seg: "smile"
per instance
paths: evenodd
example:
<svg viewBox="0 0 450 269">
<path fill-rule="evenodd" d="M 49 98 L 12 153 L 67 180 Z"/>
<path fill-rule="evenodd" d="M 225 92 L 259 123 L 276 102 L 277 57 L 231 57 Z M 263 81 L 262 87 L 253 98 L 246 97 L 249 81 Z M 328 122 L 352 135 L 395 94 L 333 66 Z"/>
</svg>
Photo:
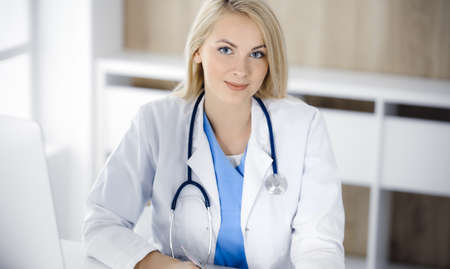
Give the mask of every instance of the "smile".
<svg viewBox="0 0 450 269">
<path fill-rule="evenodd" d="M 247 88 L 249 84 L 239 84 L 233 83 L 226 81 L 224 81 L 225 83 L 230 89 L 235 91 L 239 91 L 243 90 Z"/>
</svg>

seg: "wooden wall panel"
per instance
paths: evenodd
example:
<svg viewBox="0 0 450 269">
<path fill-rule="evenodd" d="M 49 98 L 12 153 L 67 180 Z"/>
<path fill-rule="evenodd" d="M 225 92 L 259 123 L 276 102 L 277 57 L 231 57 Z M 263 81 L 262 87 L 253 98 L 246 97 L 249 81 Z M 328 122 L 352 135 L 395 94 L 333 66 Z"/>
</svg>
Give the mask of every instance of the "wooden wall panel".
<svg viewBox="0 0 450 269">
<path fill-rule="evenodd" d="M 386 32 L 389 41 L 387 49 L 384 51 L 386 56 L 381 63 L 382 71 L 392 73 L 401 73 L 420 76 L 446 78 L 450 78 L 449 60 L 450 46 L 449 40 L 450 32 L 450 8 L 449 1 L 395 0 L 397 1 L 388 1 L 388 6 L 387 11 L 389 15 L 389 26 Z"/>
<path fill-rule="evenodd" d="M 124 3 L 124 21 L 125 37 L 124 44 L 126 48 L 172 54 L 182 55 L 189 28 L 202 2 L 201 0 L 190 0 L 186 1 L 178 0 L 169 0 L 165 1 L 151 0 L 126 0 Z"/>
<path fill-rule="evenodd" d="M 430 267 L 443 268 L 450 268 L 450 200 L 449 198 L 397 192 L 393 196 L 393 204 L 391 228 L 390 253 L 390 257 L 391 261 L 418 264 Z"/>
<path fill-rule="evenodd" d="M 450 79 L 450 0 L 345 0 L 341 1 L 323 0 L 311 1 L 305 0 L 285 1 L 267 0 L 278 15 L 286 36 L 289 63 L 303 65 L 400 74 L 437 78 Z M 202 1 L 198 0 L 169 0 L 165 1 L 151 0 L 125 0 L 125 47 L 130 48 L 163 53 L 182 54 L 189 27 Z"/>
<path fill-rule="evenodd" d="M 370 194 L 370 189 L 366 187 L 353 186 L 349 185 L 343 185 L 342 192 L 346 218 L 345 225 L 344 247 L 345 249 L 346 255 L 359 256 L 366 256 L 367 251 L 368 229 L 368 217 Z"/>
</svg>

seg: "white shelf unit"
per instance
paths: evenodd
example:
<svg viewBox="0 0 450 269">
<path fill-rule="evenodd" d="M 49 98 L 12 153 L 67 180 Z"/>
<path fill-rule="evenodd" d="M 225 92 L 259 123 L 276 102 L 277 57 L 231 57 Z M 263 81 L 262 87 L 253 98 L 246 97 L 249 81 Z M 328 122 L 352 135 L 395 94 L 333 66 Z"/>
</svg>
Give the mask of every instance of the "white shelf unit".
<svg viewBox="0 0 450 269">
<path fill-rule="evenodd" d="M 319 69 L 300 67 L 291 67 L 288 84 L 288 93 L 295 95 L 309 95 L 351 99 L 374 102 L 374 113 L 337 110 L 320 108 L 326 121 L 342 178 L 344 184 L 364 186 L 370 189 L 369 221 L 366 257 L 346 257 L 347 268 L 365 268 L 369 269 L 390 268 L 423 268 L 403 265 L 392 265 L 387 262 L 390 215 L 390 201 L 391 191 L 400 191 L 445 196 L 450 196 L 450 135 L 450 123 L 443 121 L 427 120 L 394 116 L 389 112 L 394 104 L 414 105 L 450 109 L 450 81 L 401 76 L 327 69 Z M 96 172 L 98 172 L 106 159 L 106 155 L 118 141 L 140 104 L 168 93 L 159 90 L 137 88 L 130 85 L 130 78 L 134 77 L 173 81 L 181 81 L 184 77 L 184 64 L 181 58 L 128 51 L 122 51 L 110 56 L 96 59 L 96 88 L 94 102 L 95 107 L 94 120 L 96 126 L 94 144 L 95 148 Z M 115 108 L 121 106 L 120 114 Z"/>
</svg>

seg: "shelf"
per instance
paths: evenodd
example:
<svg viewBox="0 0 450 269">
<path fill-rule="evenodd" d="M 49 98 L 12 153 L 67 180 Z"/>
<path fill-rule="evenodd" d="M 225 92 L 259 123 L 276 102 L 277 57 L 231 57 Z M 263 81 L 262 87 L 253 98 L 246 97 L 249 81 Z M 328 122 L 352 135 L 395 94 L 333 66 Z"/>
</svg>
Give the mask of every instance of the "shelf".
<svg viewBox="0 0 450 269">
<path fill-rule="evenodd" d="M 409 105 L 448 110 L 450 106 L 450 81 L 374 73 L 296 66 L 290 66 L 288 93 L 301 98 L 305 95 L 316 97 L 339 98 L 338 102 L 349 100 L 352 105 L 357 101 L 370 105 L 370 112 L 354 111 L 349 108 L 341 109 L 320 108 L 326 124 L 343 184 L 349 185 L 355 189 L 362 187 L 362 191 L 346 197 L 347 201 L 346 209 L 351 209 L 353 214 L 346 214 L 350 219 L 362 216 L 366 219 L 351 222 L 348 226 L 359 233 L 347 238 L 347 244 L 358 250 L 350 253 L 367 256 L 348 256 L 346 260 L 346 268 L 365 268 L 420 269 L 424 267 L 395 264 L 386 265 L 388 258 L 390 212 L 391 214 L 391 195 L 394 190 L 450 196 L 450 185 L 448 181 L 450 157 L 450 123 L 445 121 L 427 120 L 396 116 L 398 105 Z M 133 87 L 136 78 L 163 80 L 174 82 L 183 81 L 185 74 L 185 66 L 181 57 L 129 51 L 122 51 L 107 57 L 96 59 L 97 77 L 96 97 L 94 101 L 98 107 L 95 116 L 97 129 L 95 146 L 96 150 L 95 166 L 98 171 L 105 159 L 105 153 L 117 144 L 140 105 L 165 95 L 168 91 Z M 137 231 L 145 234 L 148 223 L 142 225 Z"/>
<path fill-rule="evenodd" d="M 322 96 L 329 96 L 358 99 L 363 100 L 376 100 L 381 99 L 386 102 L 411 104 L 428 106 L 450 108 L 450 80 L 429 79 L 414 77 L 384 74 L 375 73 L 340 70 L 324 68 L 315 68 L 294 66 L 290 68 L 288 88 L 293 92 L 304 93 Z"/>
<path fill-rule="evenodd" d="M 131 121 L 137 112 L 137 109 L 142 105 L 148 102 L 162 97 L 169 93 L 167 92 L 169 91 L 153 89 L 145 89 L 132 87 L 119 86 L 109 87 L 105 94 L 105 119 L 104 130 L 106 141 L 106 146 L 108 150 L 111 150 L 116 145 L 117 145 L 123 135 L 128 128 Z"/>
<path fill-rule="evenodd" d="M 382 188 L 396 190 L 425 191 L 431 193 L 450 195 L 450 191 L 446 176 L 450 173 L 449 166 L 447 166 L 450 149 L 446 137 L 450 136 L 450 125 L 444 122 L 440 123 L 424 122 L 416 119 L 398 118 L 385 114 L 395 103 L 436 107 L 450 108 L 450 81 L 403 76 L 322 68 L 291 66 L 289 75 L 288 92 L 297 96 L 308 95 L 341 98 L 374 102 L 376 110 L 372 113 L 321 108 L 328 128 L 343 182 L 363 186 L 370 186 L 380 180 Z M 96 60 L 99 76 L 104 76 L 103 86 L 112 102 L 120 105 L 125 112 L 120 114 L 115 108 L 119 105 L 107 105 L 108 114 L 113 116 L 115 125 L 105 126 L 107 133 L 116 133 L 108 142 L 109 147 L 116 141 L 123 131 L 125 124 L 120 125 L 116 122 L 129 120 L 136 108 L 159 92 L 154 89 L 140 90 L 130 85 L 132 78 L 142 78 L 175 81 L 181 81 L 185 74 L 183 60 L 180 56 L 163 55 L 127 50 Z M 414 182 L 420 182 L 428 171 L 434 171 L 436 184 L 432 186 L 423 184 L 411 185 L 409 179 L 415 178 Z M 420 155 L 428 151 L 428 157 L 421 162 Z M 440 151 L 441 158 L 432 156 Z M 429 141 L 421 146 L 422 141 Z M 411 141 L 406 146 L 405 141 Z M 408 162 L 414 158 L 414 162 Z M 430 144 L 431 148 L 426 149 Z"/>
<path fill-rule="evenodd" d="M 432 79 L 376 73 L 341 70 L 326 68 L 316 68 L 297 66 L 290 66 L 288 86 L 288 92 L 295 94 L 308 94 L 322 96 L 340 97 L 363 100 L 377 100 L 381 99 L 385 102 L 410 104 L 446 108 L 450 108 L 450 80 Z M 111 74 L 119 74 L 137 77 L 182 81 L 185 74 L 185 68 L 183 58 L 178 56 L 147 53 L 129 50 L 125 50 L 97 60 L 98 67 Z"/>
<path fill-rule="evenodd" d="M 376 175 L 374 174 L 376 161 L 377 141 L 377 118 L 371 113 L 354 112 L 328 109 L 321 109 L 324 119 L 326 122 L 335 155 L 341 175 L 345 183 L 355 182 L 359 184 L 368 186 L 372 184 Z"/>
<path fill-rule="evenodd" d="M 383 172 L 381 178 L 381 186 L 386 189 L 395 190 L 401 190 L 413 192 L 450 196 L 450 184 L 449 180 L 450 170 L 450 124 L 446 122 L 388 116 L 384 122 L 384 137 L 385 141 L 383 151 Z"/>
<path fill-rule="evenodd" d="M 321 108 L 326 122 L 343 183 L 361 186 L 371 186 L 380 182 L 380 187 L 389 190 L 403 190 L 450 195 L 450 188 L 446 175 L 450 174 L 448 163 L 450 148 L 446 137 L 450 137 L 450 124 L 443 122 L 437 123 L 397 117 L 385 115 L 394 103 L 437 107 L 450 108 L 450 81 L 403 76 L 322 68 L 314 68 L 298 66 L 290 66 L 288 92 L 297 96 L 307 95 L 331 97 L 374 102 L 375 108 L 373 113 Z M 110 135 L 107 140 L 107 147 L 111 148 L 120 138 L 138 107 L 162 92 L 154 89 L 141 89 L 130 86 L 133 78 L 141 78 L 174 81 L 182 81 L 185 75 L 183 58 L 172 55 L 163 55 L 126 50 L 96 60 L 98 74 L 103 81 L 99 88 L 103 87 L 107 96 L 105 108 L 109 117 L 103 131 Z M 433 171 L 435 184 L 423 184 L 423 178 L 428 171 Z M 420 158 L 425 151 L 427 158 Z M 120 106 L 123 112 L 116 110 Z"/>
<path fill-rule="evenodd" d="M 131 51 L 122 51 L 111 56 L 97 59 L 97 66 L 101 72 L 105 72 L 109 74 L 113 74 L 128 75 L 132 77 L 151 78 L 155 79 L 181 81 L 184 77 L 185 73 L 184 69 L 185 69 L 182 58 L 174 56 L 167 56 Z"/>
<path fill-rule="evenodd" d="M 348 269 L 363 269 L 367 268 L 366 262 L 366 258 L 365 257 L 351 256 L 346 256 L 345 259 L 345 268 Z"/>
</svg>

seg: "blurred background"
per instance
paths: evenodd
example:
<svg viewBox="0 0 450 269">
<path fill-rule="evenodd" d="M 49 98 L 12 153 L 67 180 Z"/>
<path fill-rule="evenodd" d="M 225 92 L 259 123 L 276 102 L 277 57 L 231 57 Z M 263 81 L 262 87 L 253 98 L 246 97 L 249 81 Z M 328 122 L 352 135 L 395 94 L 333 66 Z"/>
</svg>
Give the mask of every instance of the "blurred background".
<svg viewBox="0 0 450 269">
<path fill-rule="evenodd" d="M 323 110 L 343 181 L 343 196 L 346 213 L 346 232 L 344 242 L 349 268 L 385 268 L 385 263 L 394 268 L 450 268 L 450 0 L 346 0 L 342 1 L 266 0 L 278 16 L 286 37 L 288 58 L 291 70 L 289 77 L 289 93 Z M 140 105 L 167 94 L 183 77 L 183 50 L 188 30 L 203 0 L 81 0 L 77 1 L 35 0 L 0 0 L 0 113 L 37 121 L 42 127 L 60 238 L 79 241 L 87 194 L 108 155 L 117 143 Z"/>
</svg>

